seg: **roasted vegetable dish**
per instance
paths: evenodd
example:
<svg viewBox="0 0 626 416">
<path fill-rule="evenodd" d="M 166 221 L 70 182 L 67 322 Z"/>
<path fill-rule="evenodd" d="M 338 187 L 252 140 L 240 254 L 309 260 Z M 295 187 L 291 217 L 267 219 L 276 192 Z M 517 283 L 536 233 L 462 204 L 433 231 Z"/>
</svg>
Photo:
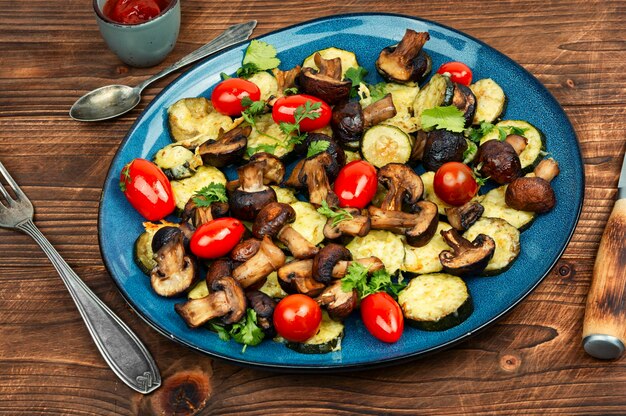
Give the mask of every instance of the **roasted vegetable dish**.
<svg viewBox="0 0 626 416">
<path fill-rule="evenodd" d="M 446 62 L 431 76 L 433 61 L 428 52 L 429 34 L 408 29 L 399 43 L 382 49 L 374 66 L 385 81 L 369 85 L 355 52 L 333 47 L 313 52 L 294 68 L 282 68 L 274 46 L 257 40 L 251 41 L 236 74 L 224 74 L 209 96 L 183 98 L 166 109 L 172 143 L 154 153 L 152 161 L 135 158 L 120 172 L 120 187 L 133 207 L 147 220 L 133 247 L 135 260 L 159 296 L 180 298 L 174 309 L 191 329 L 216 331 L 220 339 L 252 346 L 271 339 L 301 353 L 327 353 L 339 350 L 345 333 L 342 321 L 357 310 L 370 334 L 388 344 L 400 340 L 406 323 L 414 331 L 444 331 L 465 321 L 473 312 L 472 297 L 465 278 L 494 278 L 512 265 L 522 249 L 519 237 L 537 215 L 549 212 L 558 200 L 550 183 L 559 173 L 558 162 L 546 157 L 544 136 L 527 120 L 503 119 L 507 98 L 505 91 L 491 78 L 472 81 L 472 70 L 462 62 Z"/>
</svg>

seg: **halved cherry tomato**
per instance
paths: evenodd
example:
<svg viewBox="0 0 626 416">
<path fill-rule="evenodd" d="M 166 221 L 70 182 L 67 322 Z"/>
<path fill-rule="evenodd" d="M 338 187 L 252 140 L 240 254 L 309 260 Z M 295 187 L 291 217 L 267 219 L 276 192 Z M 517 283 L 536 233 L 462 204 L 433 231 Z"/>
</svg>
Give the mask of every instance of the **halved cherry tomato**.
<svg viewBox="0 0 626 416">
<path fill-rule="evenodd" d="M 273 316 L 274 326 L 278 334 L 289 341 L 298 342 L 303 342 L 315 335 L 321 323 L 322 317 L 321 307 L 311 298 L 302 294 L 293 294 L 282 299 L 277 305 L 274 311 Z"/>
<path fill-rule="evenodd" d="M 472 171 L 467 165 L 459 162 L 448 162 L 441 166 L 437 171 L 434 177 L 433 185 L 435 194 L 442 200 L 450 205 L 456 206 L 460 206 L 470 201 L 476 194 L 479 188 Z"/>
<path fill-rule="evenodd" d="M 190 249 L 197 257 L 209 259 L 222 257 L 229 253 L 240 241 L 245 231 L 244 225 L 237 219 L 229 217 L 223 217 L 208 222 L 198 227 L 192 236 L 190 243 Z"/>
<path fill-rule="evenodd" d="M 174 211 L 175 203 L 170 183 L 164 173 L 153 163 L 147 160 L 138 158 L 127 164 L 121 171 L 119 184 L 126 197 L 133 207 L 144 217 L 150 221 L 154 221 L 162 219 Z"/>
<path fill-rule="evenodd" d="M 449 76 L 451 81 L 468 86 L 471 84 L 472 78 L 472 72 L 470 68 L 465 64 L 461 62 L 452 61 L 454 62 L 443 63 L 436 73 L 447 75 Z"/>
<path fill-rule="evenodd" d="M 360 307 L 361 311 L 361 316 L 365 326 L 372 335 L 383 342 L 392 343 L 397 342 L 403 333 L 404 323 L 404 319 L 402 311 L 398 304 L 390 295 L 385 292 L 380 292 L 369 295 L 362 299 Z"/>
<path fill-rule="evenodd" d="M 231 116 L 239 116 L 244 111 L 246 107 L 242 106 L 241 101 L 244 97 L 248 97 L 253 101 L 259 101 L 261 94 L 259 87 L 255 84 L 247 80 L 239 78 L 230 78 L 219 83 L 214 89 L 211 96 L 211 100 L 216 110 L 223 114 Z"/>
<path fill-rule="evenodd" d="M 160 14 L 162 9 L 155 0 L 107 0 L 103 9 L 104 14 L 112 20 L 124 24 L 136 24 L 148 21 Z"/>
<path fill-rule="evenodd" d="M 368 205 L 374 196 L 377 190 L 377 175 L 375 167 L 369 163 L 364 161 L 359 160 L 348 163 L 341 169 L 334 183 L 334 191 L 338 196 L 341 207 L 364 208 Z"/>
<path fill-rule="evenodd" d="M 320 114 L 316 119 L 304 118 L 300 123 L 300 132 L 309 132 L 324 127 L 329 124 L 332 114 L 332 110 L 328 104 L 316 97 L 303 94 L 295 94 L 297 95 L 286 96 L 278 99 L 273 106 L 272 113 L 273 120 L 277 123 L 285 122 L 288 123 L 295 123 L 295 118 L 294 114 L 299 106 L 303 108 L 308 100 L 311 104 L 321 103 L 321 107 L 313 112 Z"/>
</svg>

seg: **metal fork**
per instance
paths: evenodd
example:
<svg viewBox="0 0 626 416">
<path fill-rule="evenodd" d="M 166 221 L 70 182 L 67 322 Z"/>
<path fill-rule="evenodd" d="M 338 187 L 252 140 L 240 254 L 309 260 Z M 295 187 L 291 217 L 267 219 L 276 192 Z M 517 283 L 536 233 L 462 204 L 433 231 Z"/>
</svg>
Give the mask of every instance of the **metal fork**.
<svg viewBox="0 0 626 416">
<path fill-rule="evenodd" d="M 48 257 L 61 277 L 76 305 L 95 343 L 103 357 L 112 370 L 126 385 L 138 392 L 146 394 L 156 389 L 161 383 L 160 373 L 152 357 L 140 340 L 83 282 L 63 259 L 33 222 L 33 205 L 0 161 L 0 173 L 18 198 L 13 198 L 0 182 L 0 227 L 19 230 L 30 236 L 37 242 Z"/>
</svg>

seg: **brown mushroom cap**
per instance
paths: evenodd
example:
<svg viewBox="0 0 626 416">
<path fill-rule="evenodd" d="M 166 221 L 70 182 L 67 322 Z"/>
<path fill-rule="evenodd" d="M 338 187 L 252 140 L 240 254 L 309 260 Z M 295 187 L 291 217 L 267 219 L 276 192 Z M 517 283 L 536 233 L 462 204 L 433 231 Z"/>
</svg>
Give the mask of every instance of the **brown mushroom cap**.
<svg viewBox="0 0 626 416">
<path fill-rule="evenodd" d="M 462 133 L 457 133 L 439 129 L 428 132 L 427 138 L 424 147 L 422 158 L 424 168 L 429 171 L 437 171 L 443 164 L 454 161 L 461 162 L 464 160 L 464 154 L 468 147 L 467 142 Z"/>
<path fill-rule="evenodd" d="M 243 155 L 247 145 L 247 138 L 251 132 L 251 126 L 237 127 L 225 133 L 221 132 L 217 140 L 210 140 L 199 146 L 197 152 L 202 158 L 204 164 L 219 167 L 223 167 L 235 162 L 240 159 Z"/>
<path fill-rule="evenodd" d="M 267 337 L 272 337 L 276 335 L 273 323 L 273 313 L 276 306 L 277 302 L 263 292 L 257 291 L 251 291 L 246 293 L 246 297 L 251 308 L 256 312 L 257 320 L 257 324 L 263 331 Z"/>
<path fill-rule="evenodd" d="M 226 258 L 217 259 L 208 266 L 206 277 L 206 282 L 209 287 L 211 287 L 213 281 L 217 280 L 219 278 L 230 276 L 232 272 L 233 267 L 233 263 L 230 259 Z"/>
<path fill-rule="evenodd" d="M 449 223 L 452 227 L 460 231 L 466 230 L 481 217 L 484 211 L 484 207 L 477 201 L 470 201 L 461 206 L 444 208 Z"/>
<path fill-rule="evenodd" d="M 285 253 L 273 243 L 270 237 L 265 236 L 262 241 L 257 253 L 248 260 L 234 269 L 231 276 L 244 288 L 254 287 L 263 283 L 268 275 L 282 266 L 285 262 Z"/>
<path fill-rule="evenodd" d="M 550 211 L 556 205 L 556 196 L 550 184 L 544 179 L 537 177 L 522 177 L 516 179 L 508 185 L 505 195 L 505 201 L 508 206 L 517 210 L 528 211 L 539 213 L 544 213 Z"/>
<path fill-rule="evenodd" d="M 342 281 L 336 281 L 328 287 L 315 299 L 320 306 L 326 306 L 329 316 L 334 319 L 340 320 L 344 319 L 351 314 L 353 310 L 357 307 L 358 301 L 358 295 L 356 290 L 344 291 L 342 288 Z"/>
<path fill-rule="evenodd" d="M 418 82 L 422 80 L 430 71 L 432 63 L 431 59 L 422 49 L 429 36 L 428 32 L 416 32 L 410 29 L 407 29 L 402 39 L 398 45 L 385 48 L 382 50 L 376 62 L 376 67 L 378 71 L 386 80 L 399 83 Z"/>
<path fill-rule="evenodd" d="M 328 143 L 328 146 L 324 152 L 329 155 L 328 163 L 325 166 L 326 173 L 330 182 L 334 181 L 339 172 L 346 162 L 346 156 L 344 151 L 335 140 L 326 134 L 316 133 L 308 133 L 306 139 L 303 144 L 302 149 L 297 149 L 301 153 L 306 153 L 309 147 L 313 143 L 322 141 Z"/>
<path fill-rule="evenodd" d="M 313 260 L 313 278 L 317 281 L 326 284 L 332 280 L 332 276 L 333 270 L 337 263 L 342 260 L 351 260 L 352 256 L 349 250 L 345 247 L 341 245 L 333 243 L 330 243 L 321 249 Z"/>
<path fill-rule="evenodd" d="M 301 72 L 298 78 L 301 88 L 304 93 L 312 95 L 321 99 L 331 105 L 349 100 L 352 84 L 350 81 L 343 81 L 339 79 L 335 79 L 306 66 Z M 339 62 L 341 66 L 340 58 L 336 58 Z M 341 67 L 339 67 L 340 71 L 341 74 Z"/>
<path fill-rule="evenodd" d="M 331 126 L 333 131 L 333 135 L 341 144 L 353 147 L 358 145 L 358 141 L 362 138 L 364 130 L 364 120 L 362 106 L 357 102 L 352 101 L 336 105 L 333 109 L 331 121 Z"/>
<path fill-rule="evenodd" d="M 506 184 L 511 182 L 522 174 L 522 172 L 520 160 L 515 150 L 509 143 L 496 140 L 489 140 L 480 145 L 475 159 L 480 172 L 483 177 L 488 177 L 499 184 Z"/>
<path fill-rule="evenodd" d="M 461 84 L 455 83 L 454 86 L 454 92 L 452 102 L 452 104 L 464 113 L 465 123 L 465 127 L 469 127 L 471 125 L 474 115 L 476 111 L 476 107 L 477 101 L 475 96 L 469 87 Z"/>
<path fill-rule="evenodd" d="M 446 250 L 441 252 L 439 256 L 442 266 L 447 273 L 453 274 L 459 276 L 464 276 L 481 273 L 486 267 L 493 256 L 495 249 L 495 243 L 492 238 L 484 234 L 480 234 L 471 242 L 460 235 L 458 231 L 453 228 L 448 230 L 442 230 L 441 233 L 447 244 L 452 247 L 452 251 Z"/>
<path fill-rule="evenodd" d="M 284 291 L 291 294 L 296 293 L 304 294 L 310 296 L 317 296 L 324 290 L 325 285 L 313 279 L 313 259 L 308 259 L 306 260 L 298 260 L 290 262 L 279 268 L 277 274 L 279 284 Z"/>
<path fill-rule="evenodd" d="M 274 190 L 263 183 L 263 174 L 264 170 L 269 163 L 265 160 L 255 160 L 237 169 L 239 176 L 240 186 L 232 191 L 230 197 L 230 206 L 232 214 L 237 218 L 243 220 L 253 220 L 261 209 L 270 202 L 274 202 L 277 198 Z"/>
<path fill-rule="evenodd" d="M 265 152 L 255 153 L 250 159 L 250 162 L 264 162 L 261 167 L 263 180 L 263 185 L 269 185 L 273 184 L 278 185 L 283 181 L 285 173 L 285 167 L 281 160 L 272 154 Z M 240 178 L 230 181 L 226 185 L 226 189 L 231 192 L 241 186 L 241 180 Z"/>
<path fill-rule="evenodd" d="M 260 239 L 267 235 L 274 238 L 284 226 L 294 221 L 296 217 L 296 214 L 293 208 L 288 204 L 276 202 L 272 202 L 263 207 L 255 219 L 252 230 L 253 235 Z"/>
<path fill-rule="evenodd" d="M 230 254 L 231 259 L 237 262 L 245 262 L 251 258 L 257 253 L 259 249 L 261 244 L 261 239 L 249 238 L 238 243 L 232 250 Z"/>
<path fill-rule="evenodd" d="M 414 170 L 405 164 L 395 163 L 391 163 L 382 167 L 378 172 L 378 181 L 389 190 L 388 191 L 381 205 L 382 210 L 389 210 L 402 211 L 402 201 L 406 202 L 410 206 L 414 205 L 423 197 L 424 186 L 421 179 Z"/>
<path fill-rule="evenodd" d="M 160 231 L 164 228 L 171 228 L 172 230 L 163 231 L 162 237 L 157 237 L 158 231 L 155 235 L 157 242 L 153 237 L 153 248 L 157 247 L 155 259 L 157 264 L 151 273 L 151 284 L 156 293 L 165 297 L 171 297 L 179 295 L 183 293 L 191 287 L 197 275 L 197 268 L 195 263 L 185 252 L 182 232 L 174 227 L 163 227 Z"/>
<path fill-rule="evenodd" d="M 415 247 L 421 247 L 427 244 L 432 238 L 437 230 L 439 218 L 438 209 L 437 205 L 430 201 L 420 201 L 415 206 L 418 212 L 417 214 L 418 218 L 417 224 L 413 227 L 406 230 L 405 234 L 408 244 Z"/>
</svg>

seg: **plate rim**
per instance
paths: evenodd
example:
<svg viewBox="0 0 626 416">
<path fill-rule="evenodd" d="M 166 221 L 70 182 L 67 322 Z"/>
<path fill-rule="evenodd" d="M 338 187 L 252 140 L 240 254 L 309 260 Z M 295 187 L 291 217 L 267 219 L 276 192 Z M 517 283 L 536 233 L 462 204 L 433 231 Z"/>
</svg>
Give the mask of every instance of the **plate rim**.
<svg viewBox="0 0 626 416">
<path fill-rule="evenodd" d="M 376 12 L 356 12 L 324 16 L 292 24 L 234 44 L 191 65 L 178 76 L 168 83 L 137 116 L 124 138 L 120 142 L 107 170 L 99 199 L 97 224 L 99 249 L 105 268 L 116 288 L 132 311 L 157 332 L 168 339 L 211 358 L 216 358 L 226 362 L 246 367 L 283 372 L 293 372 L 314 373 L 322 371 L 331 371 L 336 372 L 372 369 L 389 366 L 425 357 L 450 348 L 465 341 L 491 326 L 510 312 L 533 292 L 545 279 L 558 262 L 569 245 L 579 223 L 584 201 L 584 193 L 586 181 L 585 167 L 577 134 L 562 105 L 546 87 L 529 71 L 507 55 L 477 38 L 459 30 L 432 20 L 398 13 Z M 110 176 L 114 163 L 120 156 L 121 147 L 130 139 L 130 132 L 134 130 L 144 113 L 150 109 L 163 94 L 167 91 L 179 80 L 207 60 L 236 48 L 255 39 L 262 39 L 294 28 L 319 22 L 354 17 L 367 17 L 369 16 L 382 16 L 397 17 L 425 23 L 443 28 L 465 37 L 490 50 L 524 71 L 538 87 L 541 92 L 551 97 L 562 112 L 576 142 L 576 155 L 582 169 L 579 179 L 581 185 L 578 192 L 580 202 L 576 208 L 575 219 L 562 247 L 541 277 L 524 293 L 516 299 L 504 310 L 481 325 L 450 341 L 422 350 L 391 358 L 361 363 L 353 363 L 333 365 L 290 364 L 266 363 L 258 362 L 226 356 L 215 352 L 211 352 L 185 341 L 177 336 L 162 329 L 159 325 L 139 310 L 121 288 L 120 284 L 113 276 L 109 262 L 103 251 L 103 237 L 101 225 L 103 214 L 103 205 L 106 182 Z"/>
</svg>

